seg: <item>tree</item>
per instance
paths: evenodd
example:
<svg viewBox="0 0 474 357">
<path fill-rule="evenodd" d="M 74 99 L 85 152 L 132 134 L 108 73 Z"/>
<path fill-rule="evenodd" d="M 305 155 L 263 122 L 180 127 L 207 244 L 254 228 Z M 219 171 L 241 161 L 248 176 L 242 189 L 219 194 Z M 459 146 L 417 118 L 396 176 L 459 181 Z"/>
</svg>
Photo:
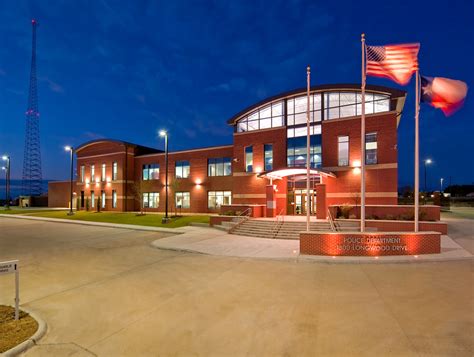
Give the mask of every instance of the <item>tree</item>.
<svg viewBox="0 0 474 357">
<path fill-rule="evenodd" d="M 140 181 L 135 181 L 133 185 L 132 186 L 132 193 L 135 200 L 139 203 L 140 211 L 140 215 L 144 215 L 146 214 L 144 205 L 143 200 L 143 195 L 146 191 L 146 186 L 145 181 L 139 180 Z"/>
<path fill-rule="evenodd" d="M 172 179 L 170 186 L 172 193 L 171 191 L 172 198 L 174 195 L 174 199 L 171 201 L 175 202 L 173 204 L 175 212 L 175 216 L 177 216 L 176 197 L 176 192 L 179 192 L 180 186 L 180 181 L 176 177 Z M 181 213 L 181 206 L 180 208 L 180 215 Z"/>
</svg>

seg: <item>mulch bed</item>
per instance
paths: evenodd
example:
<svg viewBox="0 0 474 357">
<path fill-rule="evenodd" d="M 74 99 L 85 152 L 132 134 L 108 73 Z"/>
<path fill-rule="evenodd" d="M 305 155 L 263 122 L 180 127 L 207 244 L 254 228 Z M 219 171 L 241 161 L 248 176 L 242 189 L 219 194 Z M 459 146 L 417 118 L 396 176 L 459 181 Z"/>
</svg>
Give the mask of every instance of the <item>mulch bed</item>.
<svg viewBox="0 0 474 357">
<path fill-rule="evenodd" d="M 32 336 L 38 330 L 38 323 L 27 313 L 20 310 L 18 322 L 14 318 L 15 309 L 13 307 L 9 306 L 0 305 L 0 353 L 4 352 L 26 340 Z"/>
</svg>

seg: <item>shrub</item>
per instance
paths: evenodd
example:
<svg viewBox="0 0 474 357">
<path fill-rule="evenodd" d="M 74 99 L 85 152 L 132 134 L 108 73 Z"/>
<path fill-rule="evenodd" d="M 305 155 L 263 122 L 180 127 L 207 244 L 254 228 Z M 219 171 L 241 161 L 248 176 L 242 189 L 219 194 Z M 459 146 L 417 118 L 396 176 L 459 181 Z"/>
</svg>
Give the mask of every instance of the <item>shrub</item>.
<svg viewBox="0 0 474 357">
<path fill-rule="evenodd" d="M 87 211 L 89 211 L 90 206 L 89 199 L 87 196 L 85 203 L 86 212 Z"/>
<path fill-rule="evenodd" d="M 349 217 L 351 219 L 356 219 L 356 215 L 354 214 L 350 214 Z"/>
<path fill-rule="evenodd" d="M 348 204 L 344 204 L 339 207 L 341 211 L 341 216 L 346 219 L 349 218 L 350 213 L 353 208 L 353 206 Z"/>
</svg>

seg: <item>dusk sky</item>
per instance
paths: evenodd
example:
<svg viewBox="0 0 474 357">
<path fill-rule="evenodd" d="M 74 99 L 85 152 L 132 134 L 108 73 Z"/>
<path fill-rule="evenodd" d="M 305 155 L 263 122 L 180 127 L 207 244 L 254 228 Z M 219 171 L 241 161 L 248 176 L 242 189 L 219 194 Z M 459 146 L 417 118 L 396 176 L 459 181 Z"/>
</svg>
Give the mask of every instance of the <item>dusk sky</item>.
<svg viewBox="0 0 474 357">
<path fill-rule="evenodd" d="M 227 119 L 248 106 L 270 96 L 306 85 L 306 65 L 312 66 L 312 84 L 360 83 L 360 33 L 365 32 L 368 45 L 410 42 L 421 42 L 419 60 L 422 74 L 463 80 L 471 87 L 473 82 L 473 22 L 474 7 L 472 1 L 377 1 L 371 2 L 344 0 L 334 1 L 111 1 L 0 1 L 0 154 L 7 153 L 12 156 L 12 178 L 21 178 L 29 74 L 31 55 L 31 18 L 39 21 L 37 46 L 43 175 L 44 179 L 67 179 L 69 158 L 63 148 L 66 144 L 77 146 L 87 141 L 100 138 L 120 139 L 147 146 L 162 148 L 163 144 L 157 134 L 158 128 L 170 131 L 170 150 L 174 150 L 232 143 L 232 128 L 226 124 Z M 420 118 L 420 159 L 429 157 L 435 162 L 429 169 L 429 186 L 438 188 L 440 176 L 457 184 L 473 182 L 474 122 L 473 92 L 471 88 L 463 108 L 451 117 L 445 118 L 441 111 L 422 104 Z M 368 83 L 401 88 L 409 92 L 399 128 L 399 186 L 413 182 L 414 117 L 414 77 L 408 86 L 402 87 L 388 80 L 368 77 Z"/>
</svg>

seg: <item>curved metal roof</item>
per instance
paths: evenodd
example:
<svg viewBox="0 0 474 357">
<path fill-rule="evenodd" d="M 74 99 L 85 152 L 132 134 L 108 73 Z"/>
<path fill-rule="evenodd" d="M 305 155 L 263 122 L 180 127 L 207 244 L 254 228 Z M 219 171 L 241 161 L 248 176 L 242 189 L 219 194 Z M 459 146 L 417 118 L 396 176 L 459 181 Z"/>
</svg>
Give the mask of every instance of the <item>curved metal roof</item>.
<svg viewBox="0 0 474 357">
<path fill-rule="evenodd" d="M 234 124 L 236 120 L 258 108 L 275 101 L 300 94 L 306 94 L 307 88 L 300 88 L 285 92 L 269 97 L 248 107 L 236 114 L 227 121 L 228 124 Z M 353 83 L 351 84 L 329 84 L 312 86 L 310 90 L 312 92 L 319 92 L 341 90 L 360 90 L 362 85 Z M 366 84 L 366 91 L 387 94 L 389 94 L 391 98 L 402 98 L 406 97 L 406 91 L 389 87 Z"/>
<path fill-rule="evenodd" d="M 158 153 L 163 151 L 161 150 L 160 150 L 152 148 L 139 145 L 121 140 L 111 139 L 101 138 L 103 139 L 98 139 L 92 140 L 82 144 L 74 150 L 77 152 L 91 145 L 110 142 L 124 145 L 137 148 L 140 151 L 146 153 Z"/>
</svg>

